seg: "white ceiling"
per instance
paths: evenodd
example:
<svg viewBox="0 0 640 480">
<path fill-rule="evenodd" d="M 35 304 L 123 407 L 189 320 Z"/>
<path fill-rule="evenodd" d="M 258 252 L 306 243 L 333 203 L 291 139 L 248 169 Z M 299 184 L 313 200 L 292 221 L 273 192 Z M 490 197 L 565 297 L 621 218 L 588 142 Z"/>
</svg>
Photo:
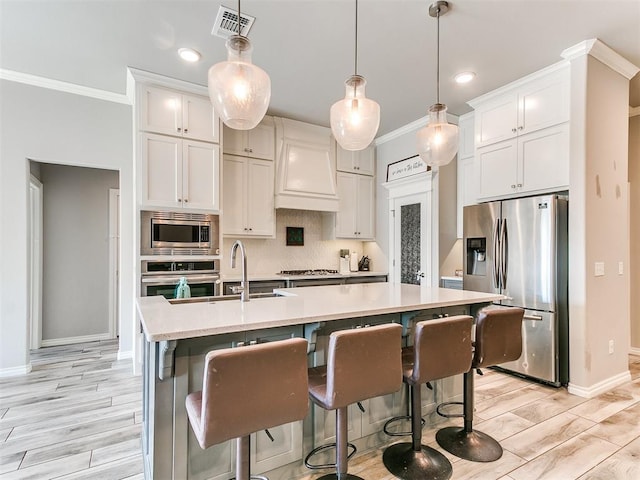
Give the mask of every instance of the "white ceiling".
<svg viewBox="0 0 640 480">
<path fill-rule="evenodd" d="M 224 40 L 210 34 L 221 1 L 153 0 L 0 0 L 0 68 L 46 77 L 118 93 L 124 93 L 127 65 L 206 86 L 207 69 L 213 64 L 226 58 Z M 451 11 L 441 18 L 441 101 L 449 106 L 449 112 L 458 115 L 471 110 L 466 101 L 558 61 L 562 50 L 590 38 L 597 38 L 636 65 L 640 66 L 640 0 L 451 0 Z M 330 105 L 345 95 L 343 82 L 354 70 L 354 0 L 243 0 L 241 10 L 257 18 L 249 36 L 254 46 L 253 61 L 269 73 L 273 85 L 269 113 L 328 126 Z M 367 96 L 381 104 L 380 136 L 426 115 L 427 107 L 435 102 L 436 21 L 428 15 L 429 0 L 359 0 L 359 71 L 367 80 Z M 177 48 L 189 46 L 201 52 L 203 57 L 198 64 L 184 64 L 177 56 Z M 472 85 L 455 86 L 452 75 L 465 69 L 478 73 Z M 633 79 L 630 105 L 640 106 L 640 74 Z M 236 0 L 224 0 L 224 5 L 236 9 Z"/>
</svg>

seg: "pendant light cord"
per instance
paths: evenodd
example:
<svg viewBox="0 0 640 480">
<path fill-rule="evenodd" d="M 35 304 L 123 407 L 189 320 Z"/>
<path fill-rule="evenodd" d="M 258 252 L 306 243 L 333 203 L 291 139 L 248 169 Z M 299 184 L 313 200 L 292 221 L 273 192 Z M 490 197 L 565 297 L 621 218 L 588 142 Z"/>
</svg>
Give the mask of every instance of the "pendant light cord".
<svg viewBox="0 0 640 480">
<path fill-rule="evenodd" d="M 355 0 L 355 64 L 354 69 L 355 75 L 357 75 L 358 59 L 358 0 Z"/>
<path fill-rule="evenodd" d="M 238 24 L 237 33 L 240 37 L 241 35 L 241 9 L 240 0 L 238 0 Z"/>
<path fill-rule="evenodd" d="M 440 103 L 439 97 L 440 89 L 440 73 L 439 56 L 439 52 L 440 48 L 439 43 L 440 38 L 439 27 L 440 11 L 440 7 L 438 7 L 437 12 L 436 19 L 437 17 L 437 102 L 435 103 Z"/>
</svg>

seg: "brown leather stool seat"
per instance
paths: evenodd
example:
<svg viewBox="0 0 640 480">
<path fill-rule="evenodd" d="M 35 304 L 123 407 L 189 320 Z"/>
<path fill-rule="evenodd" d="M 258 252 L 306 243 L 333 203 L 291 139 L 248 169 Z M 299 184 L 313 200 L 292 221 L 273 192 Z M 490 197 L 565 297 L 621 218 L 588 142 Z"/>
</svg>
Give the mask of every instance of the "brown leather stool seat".
<svg viewBox="0 0 640 480">
<path fill-rule="evenodd" d="M 355 454 L 355 445 L 351 455 L 348 455 L 347 423 L 347 407 L 353 403 L 398 391 L 402 385 L 401 339 L 402 328 L 399 324 L 387 324 L 383 325 L 334 332 L 330 335 L 326 366 L 309 369 L 309 396 L 314 403 L 327 410 L 336 410 L 336 473 L 325 475 L 317 479 L 359 479 L 360 477 L 348 474 L 348 457 Z M 333 465 L 313 465 L 309 463 L 309 458 L 316 453 L 335 444 L 319 446 L 310 452 L 305 459 L 305 465 L 310 468 L 325 468 Z"/>
<path fill-rule="evenodd" d="M 484 309 L 479 312 L 476 319 L 475 348 L 471 369 L 464 375 L 463 408 L 464 427 L 449 427 L 439 430 L 436 435 L 437 443 L 443 448 L 454 455 L 470 461 L 487 462 L 495 461 L 501 457 L 503 452 L 502 448 L 498 442 L 487 434 L 473 429 L 474 391 L 474 369 L 492 366 L 519 359 L 522 351 L 522 322 L 524 314 L 524 310 L 520 308 L 503 308 L 499 309 Z M 449 416 L 439 412 L 440 405 L 437 412 L 443 416 Z"/>
<path fill-rule="evenodd" d="M 206 355 L 202 390 L 188 395 L 186 399 L 186 408 L 191 426 L 200 446 L 204 449 L 231 439 L 237 439 L 236 463 L 236 480 L 246 480 L 250 479 L 249 442 L 251 433 L 302 419 L 306 416 L 309 408 L 308 395 L 307 340 L 296 338 L 248 346 L 211 351 Z"/>
<path fill-rule="evenodd" d="M 473 317 L 465 315 L 419 322 L 415 325 L 414 346 L 403 348 L 403 381 L 409 385 L 411 401 L 412 442 L 397 443 L 387 448 L 383 455 L 383 462 L 388 470 L 397 477 L 404 479 L 421 479 L 446 480 L 452 476 L 452 465 L 443 454 L 432 448 L 421 444 L 422 429 L 420 384 L 467 372 L 471 366 L 472 356 L 472 341 L 471 336 Z"/>
</svg>

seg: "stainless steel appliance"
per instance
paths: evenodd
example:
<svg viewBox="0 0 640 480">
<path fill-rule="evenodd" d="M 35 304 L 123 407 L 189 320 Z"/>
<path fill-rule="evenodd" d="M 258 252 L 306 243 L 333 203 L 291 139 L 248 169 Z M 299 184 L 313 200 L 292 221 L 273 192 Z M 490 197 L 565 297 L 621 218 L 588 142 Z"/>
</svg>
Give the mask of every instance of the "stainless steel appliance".
<svg viewBox="0 0 640 480">
<path fill-rule="evenodd" d="M 219 215 L 175 212 L 141 211 L 141 255 L 219 255 L 219 244 L 220 240 Z"/>
<path fill-rule="evenodd" d="M 207 297 L 220 295 L 220 285 L 219 260 L 197 261 L 154 261 L 141 261 L 141 296 L 152 296 L 161 295 L 168 299 L 173 299 L 176 287 L 182 277 L 186 277 L 192 297 Z"/>
<path fill-rule="evenodd" d="M 463 286 L 465 290 L 501 293 L 507 297 L 493 308 L 515 306 L 525 308 L 525 315 L 523 325 L 523 353 L 519 360 L 502 364 L 501 368 L 535 378 L 557 386 L 568 383 L 568 285 L 567 233 L 568 199 L 557 194 L 485 203 L 464 208 L 464 267 Z"/>
</svg>

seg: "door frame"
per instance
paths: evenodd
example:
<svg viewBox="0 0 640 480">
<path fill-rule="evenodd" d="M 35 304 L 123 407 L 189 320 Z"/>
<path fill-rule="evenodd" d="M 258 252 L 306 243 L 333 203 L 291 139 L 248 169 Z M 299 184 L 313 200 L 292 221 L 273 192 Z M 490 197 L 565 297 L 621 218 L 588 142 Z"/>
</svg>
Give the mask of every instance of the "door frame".
<svg viewBox="0 0 640 480">
<path fill-rule="evenodd" d="M 417 201 L 424 202 L 425 208 L 424 224 L 427 228 L 426 238 L 422 239 L 423 245 L 422 252 L 424 256 L 421 263 L 424 267 L 426 281 L 420 284 L 424 286 L 438 286 L 438 269 L 433 266 L 439 264 L 437 216 L 437 210 L 434 206 L 433 197 L 433 173 L 429 171 L 398 180 L 381 184 L 388 190 L 389 246 L 389 262 L 388 269 L 390 282 L 399 283 L 400 279 L 399 273 L 400 265 L 395 260 L 400 257 L 396 237 L 396 228 L 395 213 L 400 204 L 412 197 Z"/>
<path fill-rule="evenodd" d="M 109 338 L 116 338 L 119 334 L 118 309 L 119 311 L 119 293 L 118 289 L 119 281 L 119 246 L 120 238 L 119 234 L 120 206 L 120 189 L 110 188 L 109 193 L 109 268 L 108 309 Z"/>
<path fill-rule="evenodd" d="M 30 349 L 39 349 L 42 345 L 42 295 L 43 273 L 43 183 L 33 175 L 30 175 L 29 188 L 29 277 L 29 341 Z"/>
</svg>

